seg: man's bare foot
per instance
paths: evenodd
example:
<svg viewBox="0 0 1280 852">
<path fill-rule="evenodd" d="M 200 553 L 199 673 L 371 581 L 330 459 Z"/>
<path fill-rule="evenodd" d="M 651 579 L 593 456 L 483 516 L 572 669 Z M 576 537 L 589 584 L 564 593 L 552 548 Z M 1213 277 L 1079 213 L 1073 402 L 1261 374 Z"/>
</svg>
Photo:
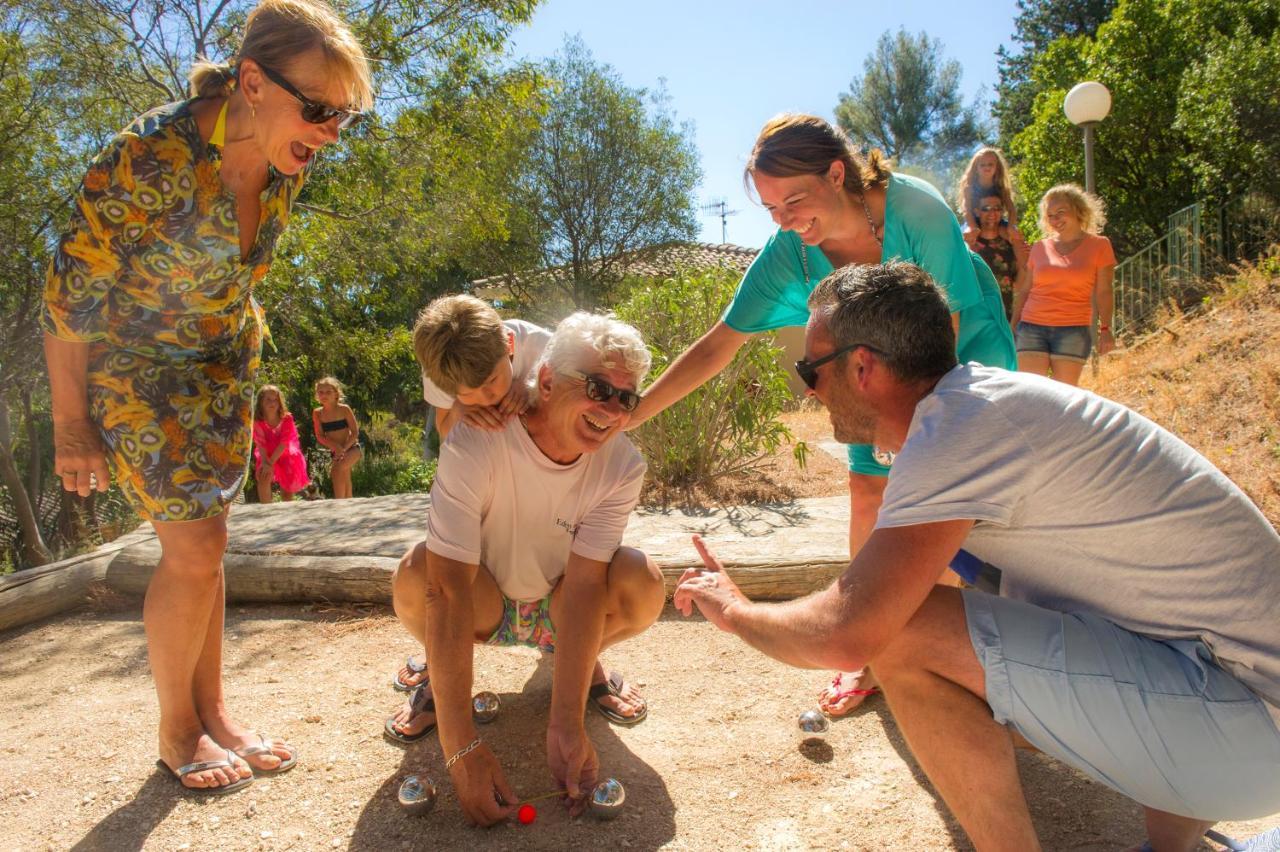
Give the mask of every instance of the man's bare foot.
<svg viewBox="0 0 1280 852">
<path fill-rule="evenodd" d="M 389 732 L 411 740 L 434 728 L 436 719 L 430 684 L 419 690 L 415 690 L 404 703 L 386 722 Z"/>
<path fill-rule="evenodd" d="M 829 717 L 838 718 L 850 713 L 863 703 L 868 697 L 879 692 L 879 686 L 869 668 L 851 673 L 837 673 L 832 682 L 821 690 L 818 696 L 819 709 Z"/>
<path fill-rule="evenodd" d="M 426 668 L 426 662 L 424 654 L 415 654 L 407 660 L 405 665 L 400 668 L 395 677 L 396 686 L 403 691 L 410 691 L 429 678 Z"/>
<path fill-rule="evenodd" d="M 632 718 L 644 712 L 647 708 L 646 701 L 632 683 L 624 682 L 620 692 L 610 691 L 594 699 L 599 705 L 623 717 Z M 591 681 L 592 686 L 607 683 L 609 678 L 602 664 L 598 660 L 594 668 Z"/>
<path fill-rule="evenodd" d="M 161 761 L 174 773 L 184 765 L 201 762 L 227 761 L 226 750 L 208 734 L 200 730 L 183 734 L 176 733 L 167 737 L 162 731 L 159 742 L 159 753 Z M 236 758 L 232 768 L 217 768 L 187 774 L 180 780 L 185 786 L 197 789 L 204 789 L 226 786 L 252 776 L 251 767 L 242 759 Z"/>
<path fill-rule="evenodd" d="M 270 752 L 247 753 L 264 742 L 258 733 L 239 724 L 231 718 L 224 705 L 220 704 L 210 712 L 198 711 L 206 730 L 219 744 L 236 752 L 255 770 L 272 772 L 294 757 L 294 752 L 285 741 L 274 737 L 265 738 Z"/>
</svg>

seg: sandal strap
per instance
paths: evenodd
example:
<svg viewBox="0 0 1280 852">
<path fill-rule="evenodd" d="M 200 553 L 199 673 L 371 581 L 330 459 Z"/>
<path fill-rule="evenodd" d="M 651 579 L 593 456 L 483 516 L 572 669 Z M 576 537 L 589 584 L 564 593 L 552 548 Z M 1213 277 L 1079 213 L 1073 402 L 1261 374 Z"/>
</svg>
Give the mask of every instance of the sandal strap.
<svg viewBox="0 0 1280 852">
<path fill-rule="evenodd" d="M 427 667 L 427 664 L 425 659 L 420 663 L 416 661 L 415 656 L 417 655 L 409 655 L 406 659 L 406 667 L 415 674 L 420 674 L 426 671 Z"/>
<path fill-rule="evenodd" d="M 409 701 L 413 717 L 424 712 L 435 712 L 434 698 L 430 691 L 430 685 L 427 681 L 415 688 L 411 695 Z"/>
<path fill-rule="evenodd" d="M 198 772 L 216 769 L 234 769 L 235 754 L 227 748 L 225 759 L 193 762 L 182 766 L 174 771 L 179 779 L 184 778 L 189 775 Z"/>
</svg>

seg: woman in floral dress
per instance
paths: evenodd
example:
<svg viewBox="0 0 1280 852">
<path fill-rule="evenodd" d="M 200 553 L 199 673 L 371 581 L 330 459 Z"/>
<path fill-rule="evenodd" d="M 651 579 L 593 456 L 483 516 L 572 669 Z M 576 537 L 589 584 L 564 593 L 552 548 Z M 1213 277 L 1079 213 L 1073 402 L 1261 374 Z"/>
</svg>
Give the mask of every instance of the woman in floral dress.
<svg viewBox="0 0 1280 852">
<path fill-rule="evenodd" d="M 160 706 L 159 757 L 189 792 L 224 793 L 244 788 L 256 774 L 281 772 L 295 765 L 295 751 L 282 741 L 257 734 L 236 721 L 224 704 L 221 670 L 227 508 L 243 486 L 249 455 L 253 387 L 265 326 L 251 289 L 269 271 L 273 250 L 318 149 L 330 143 L 372 103 L 370 76 L 364 53 L 344 23 L 320 0 L 262 0 L 245 22 L 242 46 L 230 64 L 198 63 L 191 73 L 192 98 L 146 112 L 118 135 L 96 159 L 84 179 L 47 277 L 44 325 L 54 413 L 55 468 L 68 491 L 106 490 L 109 466 L 127 500 L 154 528 L 163 553 L 149 585 L 143 611 L 149 657 Z"/>
</svg>

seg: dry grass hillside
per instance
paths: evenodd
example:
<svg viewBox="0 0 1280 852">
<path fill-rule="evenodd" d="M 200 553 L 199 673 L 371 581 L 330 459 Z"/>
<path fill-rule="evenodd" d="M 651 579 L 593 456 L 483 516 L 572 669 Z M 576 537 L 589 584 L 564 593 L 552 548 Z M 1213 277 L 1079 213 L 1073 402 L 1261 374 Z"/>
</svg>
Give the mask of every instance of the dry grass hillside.
<svg viewBox="0 0 1280 852">
<path fill-rule="evenodd" d="M 1276 527 L 1280 528 L 1280 257 L 1272 257 L 1223 279 L 1206 299 L 1202 309 L 1188 315 L 1165 316 L 1158 330 L 1130 344 L 1128 349 L 1103 359 L 1097 377 L 1085 370 L 1084 386 L 1125 404 L 1174 432 L 1210 459 L 1249 495 Z"/>
</svg>

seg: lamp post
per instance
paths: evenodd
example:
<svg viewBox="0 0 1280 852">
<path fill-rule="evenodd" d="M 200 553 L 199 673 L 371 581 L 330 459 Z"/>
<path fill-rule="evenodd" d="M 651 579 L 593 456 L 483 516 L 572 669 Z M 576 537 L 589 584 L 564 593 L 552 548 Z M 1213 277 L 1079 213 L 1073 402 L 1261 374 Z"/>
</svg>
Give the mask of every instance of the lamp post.
<svg viewBox="0 0 1280 852">
<path fill-rule="evenodd" d="M 1085 157 L 1085 189 L 1091 193 L 1095 193 L 1095 181 L 1093 163 L 1094 128 L 1108 115 L 1111 107 L 1111 94 L 1105 86 L 1097 82 L 1089 81 L 1077 84 L 1065 96 L 1063 105 L 1064 113 L 1072 123 L 1082 128 L 1084 141 Z"/>
</svg>

